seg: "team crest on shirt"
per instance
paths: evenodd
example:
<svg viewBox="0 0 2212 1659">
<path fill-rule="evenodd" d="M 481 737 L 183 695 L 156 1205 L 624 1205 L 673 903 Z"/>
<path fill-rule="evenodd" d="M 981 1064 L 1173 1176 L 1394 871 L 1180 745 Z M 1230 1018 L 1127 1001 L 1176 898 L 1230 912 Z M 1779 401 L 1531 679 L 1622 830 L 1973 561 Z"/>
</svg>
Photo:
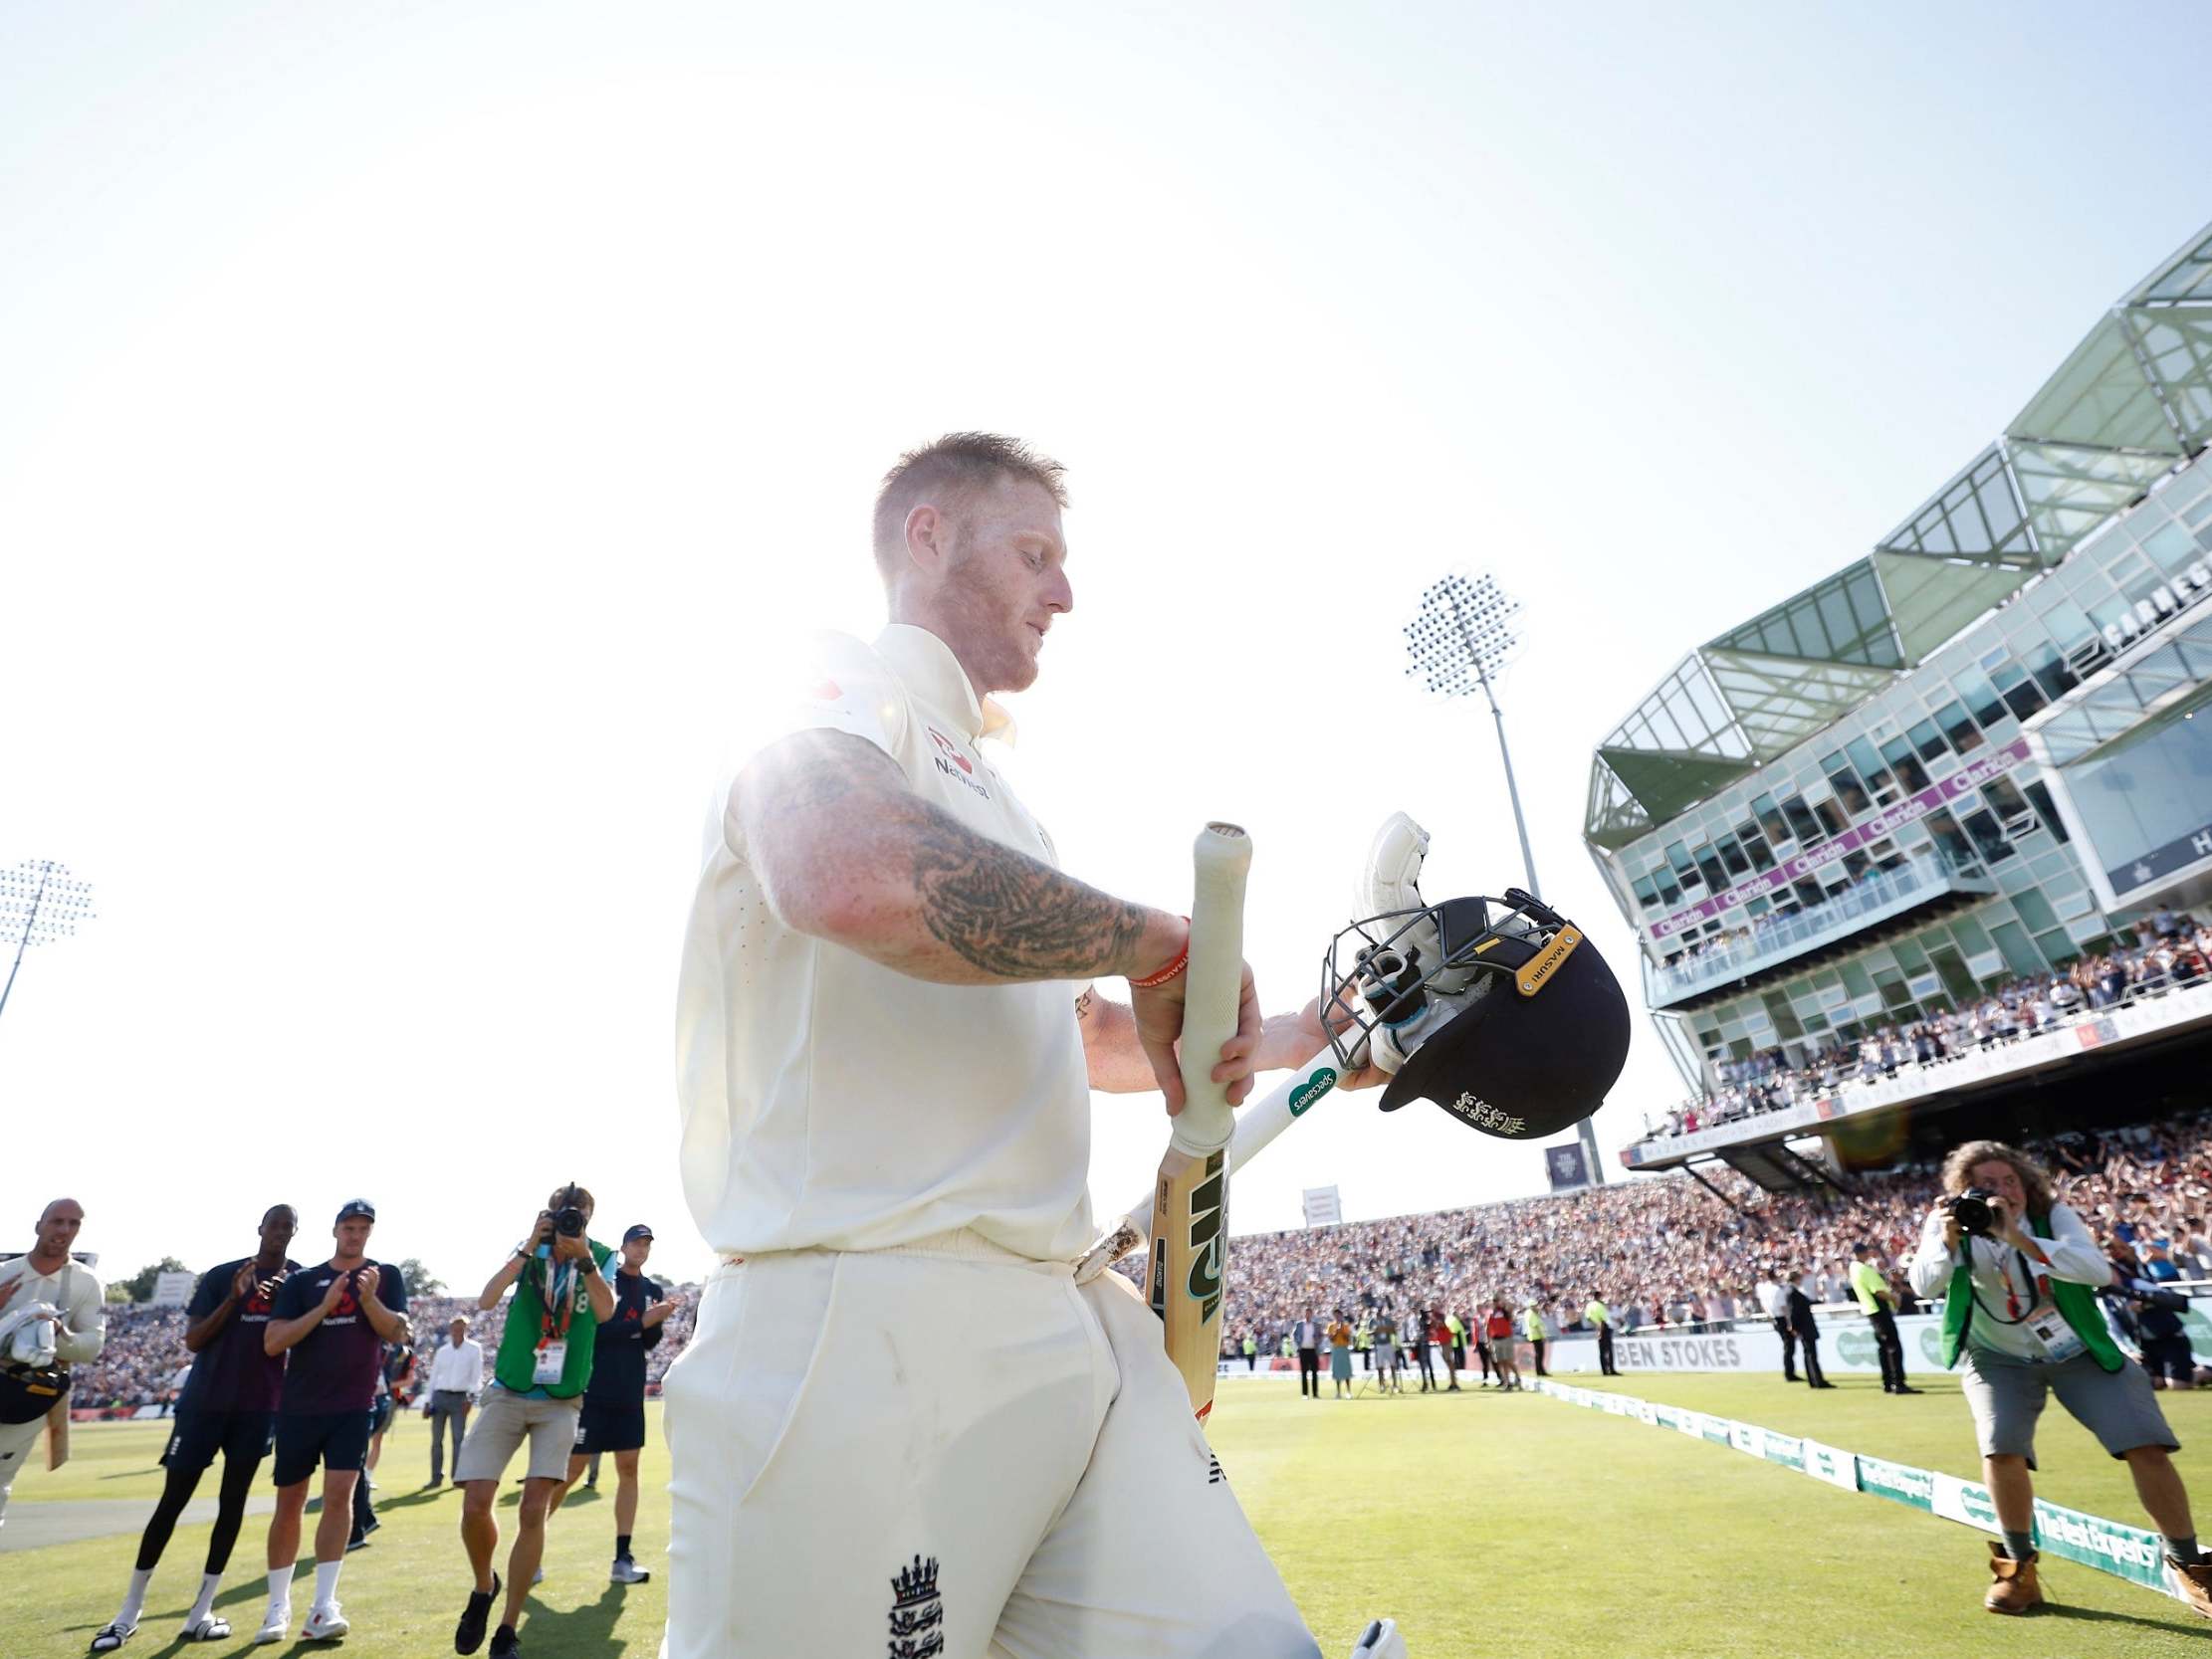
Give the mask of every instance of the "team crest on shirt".
<svg viewBox="0 0 2212 1659">
<path fill-rule="evenodd" d="M 927 732 L 937 752 L 933 758 L 938 769 L 987 800 L 991 799 L 990 789 L 976 776 L 977 768 L 958 743 L 933 726 L 925 726 Z"/>
<path fill-rule="evenodd" d="M 937 1586 L 938 1558 L 914 1555 L 911 1567 L 900 1570 L 891 1581 L 895 1597 L 889 1616 L 890 1637 L 886 1659 L 930 1659 L 945 1652 L 943 1603 Z"/>
</svg>

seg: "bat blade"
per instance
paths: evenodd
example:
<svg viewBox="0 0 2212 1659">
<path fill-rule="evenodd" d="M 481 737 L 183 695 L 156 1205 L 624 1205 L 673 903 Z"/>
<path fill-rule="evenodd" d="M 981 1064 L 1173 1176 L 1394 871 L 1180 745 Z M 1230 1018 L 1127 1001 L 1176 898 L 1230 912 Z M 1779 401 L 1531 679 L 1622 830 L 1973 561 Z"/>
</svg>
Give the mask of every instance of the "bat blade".
<svg viewBox="0 0 2212 1659">
<path fill-rule="evenodd" d="M 1202 831 L 1194 848 L 1195 878 L 1184 1026 L 1180 1048 L 1185 1097 L 1154 1186 L 1152 1248 L 1145 1295 L 1162 1323 L 1166 1351 L 1183 1376 L 1195 1411 L 1202 1422 L 1211 1411 L 1216 1382 L 1226 1252 L 1227 1192 L 1226 1149 L 1236 1125 L 1223 1088 L 1210 1079 L 1222 1043 L 1235 1034 L 1242 970 L 1242 909 L 1252 844 L 1238 827 L 1215 822 Z"/>
</svg>

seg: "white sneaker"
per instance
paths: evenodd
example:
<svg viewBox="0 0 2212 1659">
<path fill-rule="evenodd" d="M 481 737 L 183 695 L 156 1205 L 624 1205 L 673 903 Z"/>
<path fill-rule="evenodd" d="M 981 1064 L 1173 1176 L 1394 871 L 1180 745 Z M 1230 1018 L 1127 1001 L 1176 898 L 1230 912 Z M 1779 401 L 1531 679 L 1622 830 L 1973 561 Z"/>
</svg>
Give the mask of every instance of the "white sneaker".
<svg viewBox="0 0 2212 1659">
<path fill-rule="evenodd" d="M 337 1603 L 333 1601 L 327 1606 L 319 1606 L 312 1608 L 302 1632 L 302 1639 L 306 1641 L 328 1640 L 342 1637 L 348 1633 L 349 1625 Z"/>
<path fill-rule="evenodd" d="M 1383 1619 L 1370 1623 L 1353 1649 L 1351 1659 L 1408 1659 L 1408 1649 L 1393 1620 Z"/>
<path fill-rule="evenodd" d="M 650 1580 L 651 1574 L 649 1570 L 640 1568 L 630 1556 L 618 1556 L 613 1559 L 610 1571 L 610 1581 L 625 1584 L 642 1583 Z"/>
<path fill-rule="evenodd" d="M 543 1582 L 545 1577 L 545 1573 L 542 1565 L 535 1569 L 532 1581 L 534 1586 Z"/>
<path fill-rule="evenodd" d="M 257 1643 L 266 1644 L 286 1640 L 289 1634 L 291 1611 L 288 1602 L 268 1607 L 262 1626 L 254 1637 Z"/>
</svg>

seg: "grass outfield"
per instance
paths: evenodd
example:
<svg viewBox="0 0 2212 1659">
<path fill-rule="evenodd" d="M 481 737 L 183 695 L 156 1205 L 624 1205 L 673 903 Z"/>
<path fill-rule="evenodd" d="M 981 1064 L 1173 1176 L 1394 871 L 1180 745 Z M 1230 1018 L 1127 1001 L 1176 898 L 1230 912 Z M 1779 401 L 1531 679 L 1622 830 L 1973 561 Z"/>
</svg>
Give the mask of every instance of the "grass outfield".
<svg viewBox="0 0 2212 1659">
<path fill-rule="evenodd" d="M 1414 1659 L 1482 1655 L 1885 1656 L 1912 1658 L 2211 1654 L 2212 1627 L 2164 1598 L 2065 1561 L 2050 1567 L 2046 1589 L 2064 1604 L 2030 1620 L 1998 1620 L 1979 1611 L 1985 1549 L 1979 1533 L 1673 1434 L 1536 1396 L 1483 1393 L 1306 1403 L 1288 1380 L 1225 1383 L 1213 1437 L 1232 1484 L 1331 1659 L 1341 1659 L 1367 1617 L 1389 1612 L 1406 1628 Z M 427 1427 L 409 1417 L 387 1437 L 375 1543 L 349 1557 L 340 1593 L 355 1631 L 342 1648 L 384 1659 L 446 1655 L 465 1584 L 457 1533 L 458 1493 L 413 1491 L 427 1467 Z M 1926 1396 L 1893 1400 L 1858 1377 L 1823 1395 L 1771 1378 L 1645 1373 L 1621 1377 L 1619 1389 L 1972 1478 L 1977 1472 L 1964 1408 L 1950 1379 L 1916 1377 Z M 627 1589 L 606 1583 L 612 1494 L 587 1495 L 556 1518 L 525 1644 L 531 1659 L 655 1655 L 664 1614 L 665 1461 L 657 1440 L 649 1450 L 636 1553 L 656 1581 Z M 135 1547 L 135 1532 L 0 1555 L 0 1659 L 78 1656 L 118 1600 Z M 321 1645 L 252 1646 L 265 1586 L 260 1568 L 264 1519 L 248 1520 L 220 1605 L 242 1634 L 230 1642 L 186 1649 L 172 1640 L 194 1586 L 207 1527 L 179 1527 L 127 1656 L 312 1653 Z M 19 1477 L 12 1516 L 57 1499 L 154 1499 L 161 1425 L 79 1426 L 70 1467 Z M 2056 1408 L 2047 1416 L 2040 1491 L 2055 1502 L 2142 1525 L 2125 1472 Z M 2212 1446 L 2212 1393 L 2164 1396 L 2180 1439 Z M 2179 1459 L 2212 1530 L 2212 1460 Z M 313 1591 L 294 1589 L 301 1618 Z"/>
</svg>

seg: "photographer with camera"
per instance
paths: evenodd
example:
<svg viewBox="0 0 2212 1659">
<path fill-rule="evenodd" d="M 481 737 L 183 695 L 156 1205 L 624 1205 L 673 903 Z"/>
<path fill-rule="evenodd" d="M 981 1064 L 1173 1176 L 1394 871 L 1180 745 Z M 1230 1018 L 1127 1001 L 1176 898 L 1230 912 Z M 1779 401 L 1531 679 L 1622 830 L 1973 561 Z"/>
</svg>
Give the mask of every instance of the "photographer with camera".
<svg viewBox="0 0 2212 1659">
<path fill-rule="evenodd" d="M 2034 1429 L 2049 1392 L 2113 1455 L 2127 1462 L 2139 1499 L 2163 1539 L 2169 1571 L 2195 1611 L 2212 1617 L 2212 1563 L 2198 1550 L 2187 1494 L 2168 1454 L 2179 1448 L 2141 1367 L 2121 1353 L 2108 1331 L 2095 1293 L 2112 1282 L 2112 1270 L 2076 1211 L 2057 1200 L 2049 1175 L 2038 1163 L 2003 1142 L 1975 1140 L 1956 1148 L 1942 1165 L 1943 1196 L 1926 1217 L 1910 1280 L 1920 1296 L 1943 1298 L 1942 1354 L 1947 1368 L 1965 1359 L 1961 1385 L 1975 1420 L 1985 1475 L 2004 1541 L 1991 1544 L 1993 1580 L 1983 1603 L 1992 1612 L 2019 1614 L 2042 1604 L 2033 1538 Z"/>
<path fill-rule="evenodd" d="M 2194 1353 L 2181 1317 L 2189 1311 L 2189 1300 L 2144 1270 L 2148 1265 L 2123 1266 L 2117 1246 L 2109 1258 L 2115 1271 L 2112 1285 L 2099 1293 L 2122 1339 L 2133 1343 L 2154 1389 L 2188 1389 L 2194 1386 Z"/>
<path fill-rule="evenodd" d="M 455 1479 L 465 1492 L 460 1528 L 475 1581 L 456 1630 L 455 1651 L 469 1656 L 483 1643 L 489 1616 L 503 1583 L 493 1564 L 500 1536 L 493 1503 L 508 1463 L 527 1438 L 530 1448 L 516 1538 L 508 1563 L 506 1607 L 490 1648 L 492 1659 L 517 1659 L 523 1609 L 542 1558 L 549 1502 L 563 1482 L 594 1357 L 596 1331 L 615 1311 L 614 1295 L 602 1271 L 613 1252 L 585 1234 L 595 1204 L 588 1190 L 571 1183 L 554 1190 L 525 1237 L 479 1295 L 479 1310 L 490 1311 L 513 1288 L 493 1372 L 455 1463 Z"/>
</svg>

